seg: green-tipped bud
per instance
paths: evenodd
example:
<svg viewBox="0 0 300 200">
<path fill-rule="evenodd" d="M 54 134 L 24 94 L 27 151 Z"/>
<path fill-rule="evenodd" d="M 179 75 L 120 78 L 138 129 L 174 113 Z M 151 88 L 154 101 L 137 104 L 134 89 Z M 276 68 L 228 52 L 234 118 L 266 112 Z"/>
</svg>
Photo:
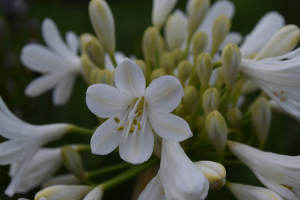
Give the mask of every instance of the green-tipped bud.
<svg viewBox="0 0 300 200">
<path fill-rule="evenodd" d="M 193 105 L 194 106 L 197 99 L 197 95 L 198 93 L 196 88 L 194 87 L 196 86 L 186 86 L 184 89 L 184 93 L 183 100 L 184 104 L 191 109 L 193 109 Z"/>
<path fill-rule="evenodd" d="M 220 101 L 220 96 L 219 91 L 215 88 L 210 88 L 206 90 L 203 95 L 202 105 L 204 110 L 205 116 L 206 116 L 210 113 L 218 108 Z"/>
<path fill-rule="evenodd" d="M 144 74 L 145 76 L 146 74 L 146 69 L 147 71 L 146 67 L 146 63 L 142 60 L 135 60 L 135 64 L 136 62 L 142 70 Z"/>
<path fill-rule="evenodd" d="M 84 54 L 85 52 L 84 47 L 87 42 L 91 40 L 94 36 L 92 34 L 88 33 L 83 33 L 82 35 L 81 33 L 80 40 L 81 53 Z"/>
<path fill-rule="evenodd" d="M 193 48 L 193 52 L 192 50 L 194 59 L 195 61 L 197 57 L 202 53 L 203 53 L 204 50 L 208 42 L 208 38 L 206 33 L 204 32 L 197 32 L 193 37 L 192 42 Z"/>
<path fill-rule="evenodd" d="M 171 54 L 172 53 L 165 52 L 160 55 L 160 68 L 163 68 L 165 71 L 167 75 L 172 75 L 174 70 L 175 66 L 174 60 Z"/>
<path fill-rule="evenodd" d="M 209 182 L 209 191 L 221 189 L 224 185 L 226 180 L 226 171 L 223 165 L 219 163 L 210 161 L 201 161 L 193 163 L 196 165 L 197 169 L 201 171 L 207 178 Z"/>
<path fill-rule="evenodd" d="M 92 70 L 89 77 L 89 81 L 91 85 L 93 84 L 97 84 L 101 82 L 99 82 L 100 78 L 101 70 L 98 68 L 96 68 Z"/>
<path fill-rule="evenodd" d="M 226 117 L 227 121 L 230 127 L 232 127 L 236 129 L 240 129 L 242 124 L 242 119 L 243 115 L 240 109 L 236 107 L 231 109 L 227 112 Z"/>
<path fill-rule="evenodd" d="M 203 131 L 205 128 L 205 120 L 204 116 L 200 116 L 196 118 L 194 124 L 195 127 L 199 133 L 203 133 Z"/>
<path fill-rule="evenodd" d="M 166 73 L 164 69 L 160 68 L 158 69 L 154 69 L 156 70 L 152 71 L 151 76 L 151 80 L 154 80 L 162 76 L 166 75 Z"/>
<path fill-rule="evenodd" d="M 145 62 L 149 62 L 154 58 L 155 54 L 155 51 L 158 49 L 160 41 L 159 33 L 157 28 L 155 27 L 148 27 L 145 31 L 143 37 L 142 47 L 145 60 L 147 61 Z"/>
<path fill-rule="evenodd" d="M 252 121 L 258 135 L 259 143 L 262 145 L 264 145 L 266 141 L 268 135 L 271 122 L 272 115 L 271 111 L 271 107 L 267 100 L 265 98 L 259 97 L 254 103 L 252 109 Z"/>
<path fill-rule="evenodd" d="M 215 87 L 218 89 L 221 89 L 224 84 L 224 80 L 223 71 L 222 67 L 218 67 L 220 68 L 217 68 L 217 73 L 216 71 L 217 75 L 217 78 L 215 83 Z"/>
<path fill-rule="evenodd" d="M 70 146 L 66 145 L 61 148 L 61 154 L 63 162 L 66 168 L 75 175 L 81 180 L 83 181 L 86 179 L 84 171 L 83 165 L 80 154 Z"/>
<path fill-rule="evenodd" d="M 199 77 L 200 78 L 201 86 L 202 87 L 206 88 L 208 86 L 209 80 L 210 79 L 213 67 L 212 59 L 210 55 L 211 54 L 206 53 L 202 53 L 197 57 L 196 64 L 196 70 Z"/>
<path fill-rule="evenodd" d="M 106 69 L 102 70 L 101 70 L 98 76 L 98 78 L 97 82 L 100 83 L 111 85 L 112 85 L 112 72 L 111 74 L 110 70 Z"/>
<path fill-rule="evenodd" d="M 210 5 L 210 1 L 208 0 L 190 0 L 188 4 L 187 5 L 187 14 L 189 19 L 188 24 L 188 36 L 190 37 L 194 36 L 193 35 L 199 27 L 204 18 L 205 17 Z"/>
<path fill-rule="evenodd" d="M 299 41 L 300 37 L 300 31 L 298 27 L 294 25 L 287 25 L 282 28 L 275 33 L 272 37 L 259 52 L 254 58 L 254 59 L 259 60 L 269 57 L 274 57 L 282 55 L 287 53 L 291 51 L 296 46 Z"/>
<path fill-rule="evenodd" d="M 83 76 L 85 80 L 88 84 L 89 85 L 93 84 L 90 81 L 90 75 L 92 70 L 95 69 L 96 69 L 96 67 L 90 60 L 86 54 L 83 54 L 81 57 L 81 64 L 83 71 Z"/>
<path fill-rule="evenodd" d="M 225 149 L 228 132 L 227 127 L 227 125 L 223 116 L 216 110 L 212 112 L 206 117 L 206 128 L 208 135 L 208 136 L 214 145 L 218 154 L 222 155 Z"/>
<path fill-rule="evenodd" d="M 182 118 L 185 118 L 189 113 L 187 106 L 186 106 L 182 104 L 181 104 L 176 108 L 175 113 L 176 115 Z"/>
<path fill-rule="evenodd" d="M 97 66 L 102 69 L 104 69 L 104 50 L 101 44 L 98 40 L 97 38 L 93 37 L 87 42 L 86 43 L 84 47 L 84 51 L 92 62 Z"/>
<path fill-rule="evenodd" d="M 175 66 L 179 66 L 178 65 L 184 58 L 184 51 L 180 50 L 182 49 L 176 48 L 178 49 L 174 49 L 171 53 L 173 57 Z"/>
<path fill-rule="evenodd" d="M 185 83 L 187 79 L 190 75 L 192 70 L 192 65 L 189 61 L 185 60 L 183 61 L 181 61 L 178 66 L 178 78 L 182 85 L 185 85 Z"/>
<path fill-rule="evenodd" d="M 228 89 L 232 89 L 235 83 L 237 75 L 239 72 L 241 64 L 241 60 L 242 58 L 241 53 L 239 49 L 236 45 L 232 44 L 227 44 L 224 48 L 222 52 L 222 66 L 224 81 Z"/>
<path fill-rule="evenodd" d="M 159 34 L 158 45 L 158 50 L 157 48 L 158 54 L 159 54 L 163 52 L 164 50 L 165 52 L 166 47 L 164 37 L 163 39 L 162 35 Z"/>
<path fill-rule="evenodd" d="M 227 35 L 230 30 L 231 26 L 231 21 L 229 17 L 224 15 L 220 15 L 215 21 L 213 26 L 212 37 L 212 50 L 211 54 L 214 55 L 217 51 L 219 47 Z"/>
</svg>

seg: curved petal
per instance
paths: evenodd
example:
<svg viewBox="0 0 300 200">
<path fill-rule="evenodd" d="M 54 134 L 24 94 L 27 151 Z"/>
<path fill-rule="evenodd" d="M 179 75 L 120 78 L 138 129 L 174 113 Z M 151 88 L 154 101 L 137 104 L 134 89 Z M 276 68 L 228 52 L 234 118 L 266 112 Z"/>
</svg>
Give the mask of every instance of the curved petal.
<svg viewBox="0 0 300 200">
<path fill-rule="evenodd" d="M 144 133 L 141 133 L 141 131 L 137 131 L 136 135 L 132 136 L 133 135 L 130 135 L 125 143 L 123 142 L 120 143 L 119 148 L 120 155 L 122 159 L 133 164 L 139 164 L 144 162 L 148 160 L 152 154 L 154 145 L 154 140 L 152 131 L 150 126 L 148 122 Z"/>
<path fill-rule="evenodd" d="M 116 114 L 121 111 L 124 110 L 129 106 L 133 99 L 127 95 L 121 92 L 114 87 L 109 85 L 103 84 L 96 84 L 91 86 L 87 89 L 86 96 L 86 101 L 87 105 L 91 112 L 100 117 L 107 118 L 111 117 L 111 116 Z"/>
<path fill-rule="evenodd" d="M 241 34 L 237 32 L 232 32 L 228 33 L 221 45 L 220 44 L 219 50 L 221 50 L 229 43 L 239 45 L 241 42 L 243 38 Z"/>
<path fill-rule="evenodd" d="M 139 200 L 166 200 L 165 194 L 164 193 L 162 184 L 160 178 L 160 172 L 158 172 L 157 176 L 156 176 L 151 180 L 143 191 L 140 195 L 138 199 Z"/>
<path fill-rule="evenodd" d="M 77 55 L 79 47 L 79 41 L 78 37 L 74 32 L 70 31 L 69 30 L 66 34 L 66 41 L 70 51 L 75 55 Z"/>
<path fill-rule="evenodd" d="M 63 105 L 67 103 L 72 93 L 73 85 L 74 87 L 75 77 L 76 79 L 75 75 L 70 75 L 58 83 L 54 90 L 53 97 L 53 101 L 54 105 L 59 106 L 59 105 Z"/>
<path fill-rule="evenodd" d="M 192 136 L 193 135 L 187 122 L 183 119 L 175 115 L 168 113 L 163 113 L 156 110 L 150 109 L 148 109 L 148 115 L 150 122 L 151 125 L 154 130 L 159 136 L 163 138 L 171 141 L 180 142 Z"/>
<path fill-rule="evenodd" d="M 184 94 L 183 89 L 179 81 L 176 77 L 172 76 L 162 76 L 152 81 L 150 84 L 146 89 L 145 94 L 145 98 L 147 103 L 149 107 L 149 109 L 155 108 L 166 112 L 171 112 L 180 104 L 182 97 Z"/>
<path fill-rule="evenodd" d="M 118 51 L 116 52 L 115 53 L 115 59 L 117 63 L 118 64 L 122 62 L 126 57 L 123 52 L 119 51 Z"/>
<path fill-rule="evenodd" d="M 144 75 L 140 67 L 134 62 L 127 58 L 116 67 L 114 78 L 116 87 L 121 91 L 133 97 L 140 97 L 144 95 L 146 83 Z"/>
<path fill-rule="evenodd" d="M 105 53 L 105 69 L 109 69 L 112 73 L 115 69 L 114 64 L 112 62 L 110 58 L 108 53 Z"/>
</svg>

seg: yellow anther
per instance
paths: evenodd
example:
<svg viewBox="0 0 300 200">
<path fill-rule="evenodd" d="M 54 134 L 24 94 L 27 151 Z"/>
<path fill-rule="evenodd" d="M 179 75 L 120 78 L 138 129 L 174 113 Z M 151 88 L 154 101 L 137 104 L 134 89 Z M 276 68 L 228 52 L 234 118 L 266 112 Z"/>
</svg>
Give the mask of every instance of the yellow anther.
<svg viewBox="0 0 300 200">
<path fill-rule="evenodd" d="M 291 190 L 293 190 L 293 187 L 292 186 L 284 185 L 283 184 L 281 185 Z"/>
<path fill-rule="evenodd" d="M 133 125 L 137 125 L 137 119 L 134 119 L 133 121 Z"/>
<path fill-rule="evenodd" d="M 165 192 L 163 191 L 160 193 L 165 194 Z"/>
<path fill-rule="evenodd" d="M 115 117 L 114 119 L 116 122 L 117 123 L 121 122 L 120 121 L 119 118 Z"/>
<path fill-rule="evenodd" d="M 281 94 L 285 93 L 283 92 L 285 91 L 281 91 Z"/>
<path fill-rule="evenodd" d="M 130 130 L 131 129 L 135 130 L 135 127 L 131 124 Z"/>
<path fill-rule="evenodd" d="M 138 130 L 141 130 L 141 123 L 139 121 L 138 126 Z"/>
<path fill-rule="evenodd" d="M 142 114 L 142 110 L 139 110 L 137 113 L 137 117 L 138 117 Z"/>
<path fill-rule="evenodd" d="M 284 96 L 281 100 L 282 102 L 285 101 L 286 98 Z"/>
<path fill-rule="evenodd" d="M 124 128 L 125 127 L 121 126 L 116 130 L 120 131 L 124 129 Z"/>
<path fill-rule="evenodd" d="M 129 124 L 129 120 L 127 123 L 127 127 Z"/>
<path fill-rule="evenodd" d="M 273 93 L 277 96 L 278 95 L 277 92 Z"/>
</svg>

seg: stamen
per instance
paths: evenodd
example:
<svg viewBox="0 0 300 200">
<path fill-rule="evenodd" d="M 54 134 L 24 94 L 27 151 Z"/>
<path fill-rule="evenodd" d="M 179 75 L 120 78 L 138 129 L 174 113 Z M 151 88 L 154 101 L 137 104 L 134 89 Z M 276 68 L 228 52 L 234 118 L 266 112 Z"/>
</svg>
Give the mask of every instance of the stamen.
<svg viewBox="0 0 300 200">
<path fill-rule="evenodd" d="M 142 98 L 141 96 L 140 99 L 139 97 L 137 101 L 136 101 L 134 106 L 128 116 L 129 117 L 133 117 L 137 107 Z"/>
<path fill-rule="evenodd" d="M 127 127 L 129 124 L 129 120 L 127 123 Z"/>
<path fill-rule="evenodd" d="M 279 95 L 276 93 L 278 92 L 273 93 L 275 94 L 275 96 Z"/>
<path fill-rule="evenodd" d="M 120 131 L 124 129 L 124 128 L 125 127 L 121 126 L 116 130 Z"/>
<path fill-rule="evenodd" d="M 119 123 L 120 121 L 120 119 L 116 117 L 113 119 L 117 122 L 115 123 Z"/>
<path fill-rule="evenodd" d="M 142 110 L 139 110 L 137 113 L 137 117 L 138 117 L 142 114 Z"/>
<path fill-rule="evenodd" d="M 292 186 L 284 185 L 283 184 L 281 185 L 291 190 L 293 190 L 293 187 Z"/>
<path fill-rule="evenodd" d="M 134 119 L 133 121 L 133 125 L 137 125 L 137 119 Z"/>
<path fill-rule="evenodd" d="M 163 191 L 160 193 L 165 194 L 165 192 Z"/>
<path fill-rule="evenodd" d="M 130 134 L 134 132 L 135 130 L 135 128 L 132 124 L 129 132 Z"/>
<path fill-rule="evenodd" d="M 285 101 L 286 97 L 283 97 L 281 100 L 282 102 Z"/>
<path fill-rule="evenodd" d="M 281 91 L 281 94 L 285 93 L 283 92 L 285 91 Z"/>
<path fill-rule="evenodd" d="M 141 123 L 139 121 L 138 126 L 138 130 L 141 130 Z"/>
</svg>

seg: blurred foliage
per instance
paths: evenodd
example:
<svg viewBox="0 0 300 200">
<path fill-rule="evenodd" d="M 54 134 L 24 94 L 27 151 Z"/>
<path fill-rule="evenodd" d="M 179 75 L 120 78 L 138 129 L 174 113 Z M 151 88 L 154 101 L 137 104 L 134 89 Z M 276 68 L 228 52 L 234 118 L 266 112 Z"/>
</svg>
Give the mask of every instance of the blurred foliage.
<svg viewBox="0 0 300 200">
<path fill-rule="evenodd" d="M 24 95 L 24 89 L 30 81 L 39 75 L 28 70 L 21 64 L 19 57 L 22 47 L 26 44 L 32 42 L 43 43 L 40 32 L 40 25 L 45 17 L 52 18 L 57 24 L 63 36 L 69 29 L 79 35 L 85 32 L 93 33 L 88 14 L 88 0 L 0 0 L 0 94 L 11 110 L 22 119 L 30 123 L 39 124 L 66 122 L 93 129 L 97 124 L 97 119 L 87 108 L 85 101 L 85 92 L 87 87 L 82 78 L 78 78 L 75 85 L 71 100 L 65 107 L 53 107 L 50 91 L 36 98 L 29 98 Z M 128 56 L 135 54 L 138 58 L 142 58 L 141 46 L 142 36 L 145 29 L 151 25 L 151 18 L 152 0 L 107 0 L 113 12 L 116 26 L 117 50 L 123 51 Z M 236 7 L 236 11 L 233 20 L 232 31 L 237 31 L 244 35 L 250 32 L 256 23 L 266 12 L 274 10 L 282 14 L 286 18 L 286 23 L 300 25 L 299 11 L 300 7 L 300 1 L 292 0 L 251 0 L 246 1 L 232 0 Z M 300 149 L 298 145 L 300 141 L 300 126 L 297 122 L 273 112 L 273 119 L 269 137 L 266 146 L 266 151 L 289 155 L 300 155 Z M 228 181 L 262 186 L 250 170 L 244 165 L 239 166 L 225 166 L 227 170 Z M 113 153 L 107 156 L 96 156 L 89 153 L 84 153 L 83 160 L 87 170 L 97 169 L 101 166 L 108 166 L 122 161 L 117 153 Z M 120 199 L 125 200 L 131 199 L 135 181 L 133 179 L 105 192 L 104 200 Z M 20 197 L 33 198 L 38 188 L 25 195 L 15 195 L 12 199 L 5 196 L 4 191 L 10 180 L 7 174 L 8 166 L 0 166 L 0 200 L 16 199 Z M 56 146 L 75 143 L 89 143 L 89 139 L 83 136 L 68 135 L 48 146 Z M 211 192 L 207 199 L 234 199 L 225 187 L 220 190 Z M 186 1 L 180 0 L 176 7 L 184 10 Z M 111 173 L 99 178 L 100 182 L 113 176 Z M 244 127 L 245 132 L 252 128 L 250 124 Z M 66 169 L 62 168 L 58 173 L 65 173 Z"/>
</svg>

